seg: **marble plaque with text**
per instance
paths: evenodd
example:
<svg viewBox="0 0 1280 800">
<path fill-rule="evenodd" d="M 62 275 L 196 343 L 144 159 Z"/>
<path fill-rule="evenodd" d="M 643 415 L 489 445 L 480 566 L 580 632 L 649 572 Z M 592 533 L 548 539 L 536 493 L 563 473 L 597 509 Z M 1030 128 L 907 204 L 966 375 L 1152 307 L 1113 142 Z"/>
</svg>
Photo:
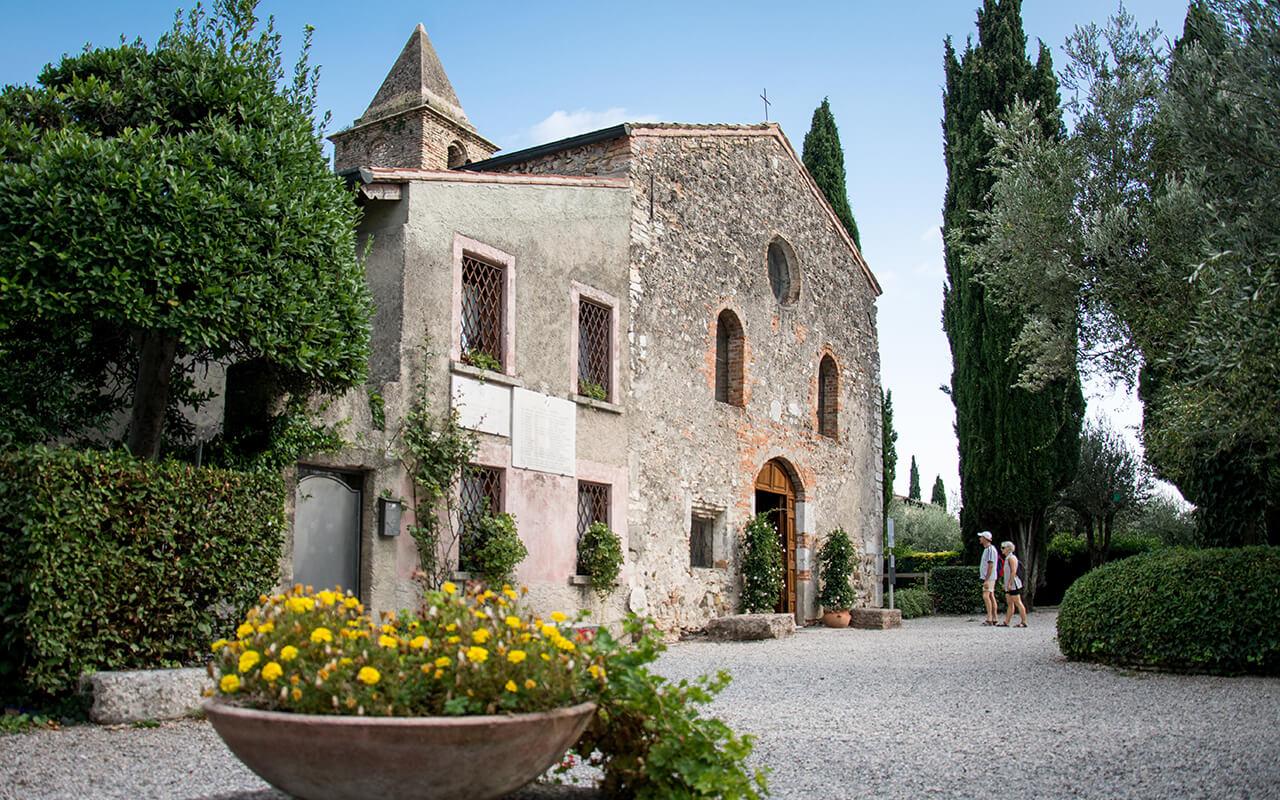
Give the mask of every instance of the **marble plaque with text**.
<svg viewBox="0 0 1280 800">
<path fill-rule="evenodd" d="M 469 429 L 501 436 L 511 436 L 512 400 L 512 389 L 507 386 L 490 382 L 484 382 L 468 377 L 454 374 L 452 378 L 451 391 L 454 406 L 459 410 L 460 425 Z"/>
<path fill-rule="evenodd" d="M 511 440 L 512 467 L 570 476 L 576 475 L 576 403 L 515 387 L 512 398 Z"/>
</svg>

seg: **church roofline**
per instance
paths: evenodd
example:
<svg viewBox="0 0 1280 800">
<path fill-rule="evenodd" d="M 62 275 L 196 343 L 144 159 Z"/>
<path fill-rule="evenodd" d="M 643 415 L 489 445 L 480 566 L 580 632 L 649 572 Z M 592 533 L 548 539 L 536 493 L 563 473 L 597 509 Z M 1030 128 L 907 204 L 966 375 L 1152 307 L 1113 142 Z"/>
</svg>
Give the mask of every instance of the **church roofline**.
<svg viewBox="0 0 1280 800">
<path fill-rule="evenodd" d="M 812 194 L 826 211 L 838 234 L 849 249 L 877 297 L 884 292 L 857 246 L 827 199 L 777 123 L 736 124 L 730 123 L 696 124 L 639 122 L 621 124 L 536 146 L 467 165 L 462 169 L 479 172 L 504 168 L 557 152 L 626 136 L 769 136 L 776 139 L 801 171 Z"/>
<path fill-rule="evenodd" d="M 338 172 L 338 177 L 343 178 L 349 185 L 359 183 L 364 185 L 381 184 L 400 184 L 414 182 L 455 182 L 459 183 L 560 186 L 607 188 L 629 188 L 630 183 L 627 178 L 617 177 L 552 175 L 498 172 L 475 172 L 459 170 L 433 170 L 410 168 L 389 168 L 364 166 L 346 169 Z"/>
</svg>

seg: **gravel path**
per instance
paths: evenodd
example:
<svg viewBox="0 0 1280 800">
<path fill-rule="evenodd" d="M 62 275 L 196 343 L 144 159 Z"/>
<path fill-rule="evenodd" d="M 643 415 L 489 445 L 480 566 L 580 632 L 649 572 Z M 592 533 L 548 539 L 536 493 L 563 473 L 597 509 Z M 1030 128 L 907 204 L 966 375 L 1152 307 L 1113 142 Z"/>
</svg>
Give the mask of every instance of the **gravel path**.
<svg viewBox="0 0 1280 800">
<path fill-rule="evenodd" d="M 771 767 L 770 785 L 778 798 L 1185 798 L 1280 798 L 1280 679 L 1162 675 L 1065 663 L 1053 642 L 1053 612 L 1039 612 L 1026 630 L 984 628 L 976 618 L 948 617 L 911 621 L 897 631 L 835 631 L 808 628 L 787 641 L 733 644 L 690 641 L 673 646 L 660 663 L 663 674 L 684 678 L 728 667 L 736 678 L 713 709 L 736 729 L 758 736 L 755 763 Z M 182 721 L 152 729 L 81 727 L 0 737 L 0 798 L 215 798 L 219 800 L 284 800 L 236 762 L 205 722 Z M 524 792 L 522 799 L 593 797 L 590 791 L 548 788 Z"/>
</svg>

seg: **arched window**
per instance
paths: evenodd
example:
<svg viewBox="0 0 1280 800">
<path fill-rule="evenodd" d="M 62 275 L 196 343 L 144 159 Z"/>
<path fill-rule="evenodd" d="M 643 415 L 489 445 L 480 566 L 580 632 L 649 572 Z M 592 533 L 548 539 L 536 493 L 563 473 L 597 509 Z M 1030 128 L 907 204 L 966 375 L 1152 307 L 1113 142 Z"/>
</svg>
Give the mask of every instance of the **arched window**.
<svg viewBox="0 0 1280 800">
<path fill-rule="evenodd" d="M 774 238 L 768 245 L 766 256 L 768 275 L 771 289 L 778 302 L 783 305 L 790 305 L 799 298 L 801 278 L 798 260 L 794 250 L 786 240 L 779 236 Z"/>
<path fill-rule="evenodd" d="M 468 163 L 465 150 L 462 143 L 455 141 L 449 145 L 447 155 L 447 167 L 450 169 L 455 169 L 463 166 Z"/>
<path fill-rule="evenodd" d="M 744 355 L 743 350 L 744 340 L 742 324 L 732 311 L 726 309 L 719 314 L 716 327 L 716 372 L 715 397 L 717 401 L 740 407 L 744 405 L 743 379 L 744 367 Z"/>
<path fill-rule="evenodd" d="M 833 438 L 838 438 L 839 379 L 837 367 L 833 358 L 829 354 L 822 357 L 819 368 L 817 409 L 818 415 L 818 430 L 821 435 Z"/>
</svg>

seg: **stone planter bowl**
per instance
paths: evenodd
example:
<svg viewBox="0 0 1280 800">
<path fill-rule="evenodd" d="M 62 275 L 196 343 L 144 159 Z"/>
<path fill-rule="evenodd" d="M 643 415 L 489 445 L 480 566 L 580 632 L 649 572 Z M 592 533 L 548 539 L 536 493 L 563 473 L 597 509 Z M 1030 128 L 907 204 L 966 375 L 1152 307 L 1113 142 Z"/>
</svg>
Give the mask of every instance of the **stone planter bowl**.
<svg viewBox="0 0 1280 800">
<path fill-rule="evenodd" d="M 824 611 L 822 618 L 823 623 L 828 627 L 835 628 L 847 628 L 850 624 L 851 618 L 851 614 L 850 610 L 839 610 L 837 611 Z"/>
<path fill-rule="evenodd" d="M 202 704 L 209 720 L 232 752 L 250 769 L 277 789 L 303 800 L 433 800 L 437 798 L 465 798 L 477 800 L 500 797 L 532 781 L 560 760 L 587 727 L 597 707 L 590 702 L 554 711 L 512 715 L 445 717 L 377 717 L 301 714 L 247 709 L 211 697 Z"/>
</svg>

